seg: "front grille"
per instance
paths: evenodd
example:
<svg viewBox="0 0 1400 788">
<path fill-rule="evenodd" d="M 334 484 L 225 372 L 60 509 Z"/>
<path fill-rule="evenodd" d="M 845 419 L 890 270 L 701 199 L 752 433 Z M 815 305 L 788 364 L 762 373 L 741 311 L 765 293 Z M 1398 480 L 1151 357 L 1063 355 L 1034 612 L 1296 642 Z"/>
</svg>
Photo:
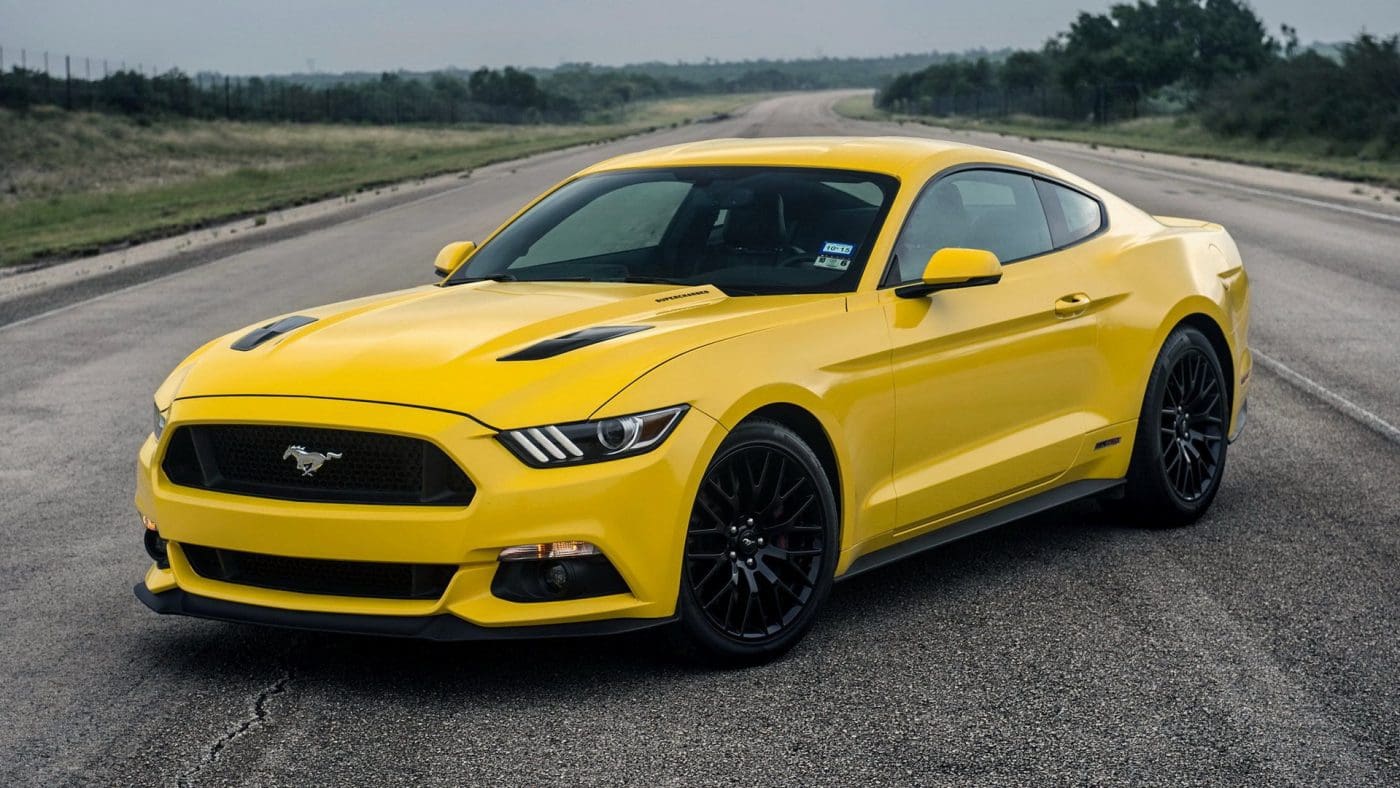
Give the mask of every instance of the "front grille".
<svg viewBox="0 0 1400 788">
<path fill-rule="evenodd" d="M 197 425 L 179 427 L 170 439 L 162 467 L 172 483 L 218 491 L 290 500 L 353 503 L 465 505 L 471 501 L 476 489 L 462 470 L 434 444 L 415 438 L 362 431 L 286 426 L 239 425 Z"/>
<path fill-rule="evenodd" d="M 189 564 L 198 575 L 208 579 L 262 588 L 313 594 L 394 599 L 436 599 L 441 597 L 457 568 L 451 565 L 385 563 L 293 558 L 182 544 L 181 549 Z"/>
</svg>

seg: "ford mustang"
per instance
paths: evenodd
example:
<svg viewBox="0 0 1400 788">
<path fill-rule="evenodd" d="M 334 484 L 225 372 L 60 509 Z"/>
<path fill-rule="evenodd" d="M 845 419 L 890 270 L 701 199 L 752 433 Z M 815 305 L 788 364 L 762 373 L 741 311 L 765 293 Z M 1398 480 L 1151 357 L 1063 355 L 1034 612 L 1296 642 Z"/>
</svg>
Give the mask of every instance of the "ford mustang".
<svg viewBox="0 0 1400 788">
<path fill-rule="evenodd" d="M 1073 500 L 1093 497 L 1137 523 L 1176 527 L 1200 518 L 1220 489 L 1228 445 L 1244 425 L 1250 370 L 1247 279 L 1235 242 L 1218 224 L 1148 214 L 1077 176 L 1038 160 L 989 149 L 921 139 L 797 138 L 698 142 L 615 158 L 586 169 L 539 197 L 480 244 L 454 242 L 436 257 L 437 283 L 266 319 L 213 340 L 183 361 L 154 393 L 153 431 L 139 451 L 135 500 L 152 564 L 134 591 L 155 612 L 298 628 L 454 640 L 611 633 L 663 626 L 698 660 L 753 663 L 780 655 L 807 632 L 835 582 L 948 541 Z"/>
</svg>

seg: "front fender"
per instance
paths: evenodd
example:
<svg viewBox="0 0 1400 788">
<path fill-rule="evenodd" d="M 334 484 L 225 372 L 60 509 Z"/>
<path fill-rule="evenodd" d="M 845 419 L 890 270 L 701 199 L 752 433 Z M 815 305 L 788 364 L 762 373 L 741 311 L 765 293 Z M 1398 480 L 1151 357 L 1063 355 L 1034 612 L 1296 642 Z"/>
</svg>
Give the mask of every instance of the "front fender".
<svg viewBox="0 0 1400 788">
<path fill-rule="evenodd" d="M 820 423 L 827 436 L 843 482 L 843 543 L 853 544 L 894 526 L 894 499 L 891 470 L 893 392 L 888 333 L 882 313 L 869 298 L 869 306 L 829 313 L 708 344 L 677 356 L 639 378 L 593 413 L 595 418 L 620 415 L 683 402 L 711 416 L 726 432 L 763 407 L 776 404 L 794 405 L 808 412 Z M 708 456 L 695 459 L 701 469 L 710 462 Z"/>
</svg>

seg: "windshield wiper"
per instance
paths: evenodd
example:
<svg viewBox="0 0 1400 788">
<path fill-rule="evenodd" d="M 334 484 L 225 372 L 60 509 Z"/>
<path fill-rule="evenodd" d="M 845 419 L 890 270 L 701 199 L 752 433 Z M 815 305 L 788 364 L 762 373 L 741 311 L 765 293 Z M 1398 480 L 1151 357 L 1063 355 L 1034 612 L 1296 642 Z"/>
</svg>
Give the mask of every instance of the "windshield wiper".
<svg viewBox="0 0 1400 788">
<path fill-rule="evenodd" d="M 468 277 L 452 282 L 453 285 L 486 281 L 499 282 L 589 282 L 596 281 L 591 278 L 582 276 L 572 277 L 532 277 L 523 279 L 511 274 L 496 274 L 487 276 L 473 277 Z"/>
<path fill-rule="evenodd" d="M 684 286 L 688 284 L 677 280 L 663 277 L 643 276 L 630 276 L 630 275 L 614 281 L 620 281 L 626 283 L 653 284 L 667 284 Z"/>
<path fill-rule="evenodd" d="M 485 276 L 467 277 L 451 282 L 451 285 L 472 283 L 485 281 L 502 282 L 513 282 L 519 280 L 516 276 L 509 274 L 496 274 Z"/>
<path fill-rule="evenodd" d="M 662 277 L 634 276 L 629 276 L 619 280 L 613 280 L 627 283 L 666 284 L 687 287 L 698 287 L 709 286 L 719 290 L 728 296 L 754 296 L 760 294 L 752 291 L 725 285 L 717 285 L 701 283 L 690 283 Z"/>
</svg>

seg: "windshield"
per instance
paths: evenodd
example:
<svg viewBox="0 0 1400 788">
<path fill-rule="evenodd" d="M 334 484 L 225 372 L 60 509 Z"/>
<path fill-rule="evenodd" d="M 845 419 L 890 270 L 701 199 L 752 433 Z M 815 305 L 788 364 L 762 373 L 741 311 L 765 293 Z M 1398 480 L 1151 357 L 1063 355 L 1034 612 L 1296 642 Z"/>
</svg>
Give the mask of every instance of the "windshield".
<svg viewBox="0 0 1400 788">
<path fill-rule="evenodd" d="M 797 168 L 722 167 L 631 170 L 593 175 L 565 184 L 521 216 L 480 249 L 447 284 L 494 279 L 508 281 L 608 281 L 714 285 L 732 295 L 843 292 L 854 290 L 898 184 L 893 177 L 862 172 Z"/>
</svg>

